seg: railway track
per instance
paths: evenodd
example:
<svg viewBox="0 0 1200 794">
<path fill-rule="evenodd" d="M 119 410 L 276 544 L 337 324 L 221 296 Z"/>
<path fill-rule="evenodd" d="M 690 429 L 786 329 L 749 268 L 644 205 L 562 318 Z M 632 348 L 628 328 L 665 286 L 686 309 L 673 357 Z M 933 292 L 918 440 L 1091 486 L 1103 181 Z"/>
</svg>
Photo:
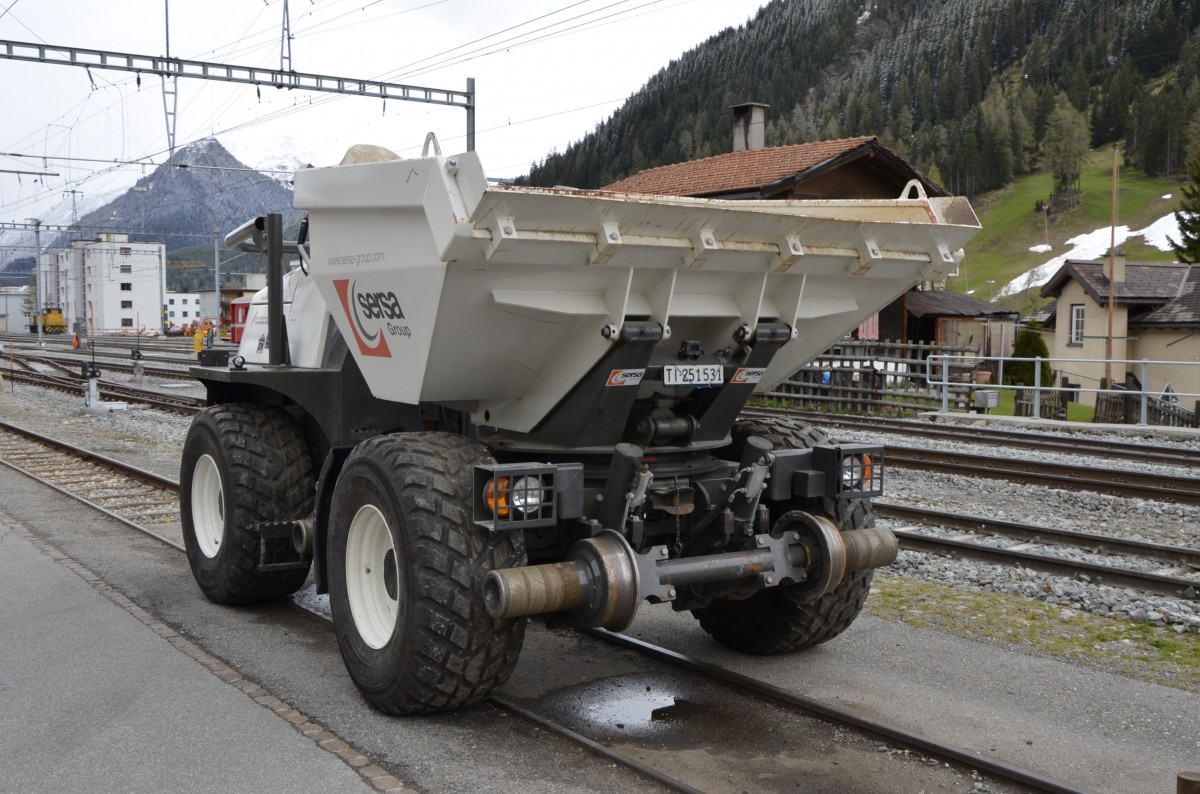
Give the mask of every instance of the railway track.
<svg viewBox="0 0 1200 794">
<path fill-rule="evenodd" d="M 97 385 L 101 397 L 120 401 L 131 402 L 186 415 L 192 415 L 206 406 L 206 399 L 170 393 L 107 381 L 99 379 Z M 50 374 L 30 369 L 17 370 L 11 369 L 3 372 L 3 376 L 17 382 L 48 388 L 73 394 L 82 394 L 85 384 L 85 380 L 75 373 Z"/>
<path fill-rule="evenodd" d="M 876 501 L 872 506 L 877 517 L 916 522 L 927 527 L 940 527 L 959 530 L 955 538 L 926 534 L 914 529 L 892 529 L 903 549 L 964 558 L 1073 578 L 1086 577 L 1093 583 L 1133 589 L 1166 597 L 1196 599 L 1200 586 L 1200 549 L 1115 538 L 1103 535 L 943 512 Z M 1150 571 L 1121 566 L 1119 559 L 1106 563 L 1093 561 L 1106 555 L 1151 562 L 1160 570 Z M 1071 557 L 1061 556 L 1065 550 Z"/>
<path fill-rule="evenodd" d="M 790 409 L 751 407 L 742 412 L 745 417 L 777 417 L 794 418 L 824 427 L 917 436 L 926 439 L 938 439 L 1045 452 L 1057 452 L 1074 455 L 1092 455 L 1109 459 L 1118 459 L 1157 465 L 1200 466 L 1200 450 L 1181 447 L 1166 447 L 1143 443 L 1096 438 L 1077 433 L 1068 438 L 1057 435 L 984 426 L 879 417 L 827 414 Z"/>
<path fill-rule="evenodd" d="M 1095 467 L 1082 464 L 1067 465 L 1039 460 L 1021 460 L 949 451 L 885 445 L 884 449 L 885 459 L 890 465 L 921 470 L 1004 480 L 1034 485 L 1096 492 L 1125 497 L 1162 500 L 1188 504 L 1200 504 L 1200 479 L 1189 476 L 1179 476 Z"/>
<path fill-rule="evenodd" d="M 70 496 L 175 549 L 182 551 L 176 519 L 178 512 L 178 483 L 113 459 L 80 450 L 53 439 L 0 422 L 0 458 L 2 462 Z M 848 710 L 794 693 L 642 641 L 603 631 L 589 631 L 587 635 L 669 664 L 778 707 L 861 733 L 872 741 L 882 741 L 943 763 L 959 766 L 1032 791 L 1065 794 L 1082 791 L 1061 781 L 927 737 L 921 733 L 860 716 Z M 691 793 L 701 789 L 574 730 L 500 693 L 489 698 L 492 704 L 626 768 L 670 790 Z M 327 615 L 300 604 L 303 608 L 328 620 Z"/>
<path fill-rule="evenodd" d="M 175 481 L 116 460 L 19 427 L 6 422 L 0 422 L 0 462 L 36 479 L 53 488 L 179 550 L 183 549 L 178 520 L 179 512 L 178 485 Z"/>
<path fill-rule="evenodd" d="M 884 444 L 885 461 L 891 466 L 993 479 L 998 479 L 1069 490 L 1085 490 L 1117 496 L 1168 501 L 1186 504 L 1200 504 L 1200 479 L 1192 476 L 1137 472 L 1133 470 L 1098 466 L 1083 461 L 1070 465 L 1035 459 L 1024 459 L 891 444 Z M 1155 447 L 1081 438 L 1068 440 L 1072 448 L 1062 450 L 1071 454 L 1121 457 L 1146 463 L 1163 463 L 1165 452 Z M 976 429 L 955 427 L 951 430 L 936 427 L 938 438 L 969 443 L 974 442 Z M 1171 452 L 1171 463 L 1193 469 L 1200 464 L 1200 454 L 1186 448 Z M 754 408 L 742 413 L 747 418 L 809 418 L 795 412 Z M 1045 435 L 1016 434 L 1025 449 L 1045 451 L 1040 445 L 1044 439 L 1059 440 Z M 842 426 L 840 417 L 812 416 L 822 426 Z M 890 425 L 870 422 L 871 430 L 886 430 Z"/>
<path fill-rule="evenodd" d="M 196 363 L 195 356 L 186 357 L 146 356 L 141 361 L 175 364 L 173 367 L 159 367 L 142 364 L 141 369 L 145 376 L 169 379 L 194 380 L 187 367 Z M 64 373 L 79 372 L 79 363 L 85 360 L 91 360 L 90 354 L 71 356 L 43 355 L 31 355 L 26 353 L 19 356 L 27 362 L 51 367 Z M 103 371 L 112 371 L 133 374 L 136 368 L 132 358 L 127 361 L 118 361 L 109 355 L 95 360 L 96 365 Z"/>
</svg>

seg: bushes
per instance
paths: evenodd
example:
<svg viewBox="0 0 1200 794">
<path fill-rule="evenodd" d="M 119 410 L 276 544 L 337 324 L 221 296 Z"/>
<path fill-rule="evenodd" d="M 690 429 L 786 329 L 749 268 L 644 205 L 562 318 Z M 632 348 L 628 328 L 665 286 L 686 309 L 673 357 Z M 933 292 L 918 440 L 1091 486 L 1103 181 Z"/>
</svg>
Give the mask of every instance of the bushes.
<svg viewBox="0 0 1200 794">
<path fill-rule="evenodd" d="M 1035 322 L 1031 322 L 1018 333 L 1014 343 L 1013 357 L 1018 359 L 1039 357 L 1049 359 L 1049 350 L 1041 334 L 1041 325 Z M 1005 366 L 1005 384 L 1030 386 L 1034 385 L 1034 361 L 1012 361 Z M 1040 385 L 1047 388 L 1053 386 L 1053 373 L 1049 362 L 1044 359 L 1041 363 Z"/>
</svg>

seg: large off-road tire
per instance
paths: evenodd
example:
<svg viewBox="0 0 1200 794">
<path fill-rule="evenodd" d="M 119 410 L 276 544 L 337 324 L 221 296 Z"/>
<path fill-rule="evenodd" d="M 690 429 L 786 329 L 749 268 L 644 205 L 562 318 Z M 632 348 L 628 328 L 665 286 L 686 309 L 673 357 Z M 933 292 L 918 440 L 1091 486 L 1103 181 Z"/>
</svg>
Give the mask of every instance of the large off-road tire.
<svg viewBox="0 0 1200 794">
<path fill-rule="evenodd" d="M 307 578 L 307 568 L 258 572 L 259 536 L 254 527 L 257 522 L 302 519 L 312 513 L 316 486 L 309 451 L 297 422 L 282 408 L 249 404 L 229 404 L 208 407 L 194 418 L 185 441 L 180 472 L 180 497 L 183 534 L 188 560 L 201 591 L 213 602 L 229 605 L 253 603 L 281 598 L 296 592 Z"/>
<path fill-rule="evenodd" d="M 525 619 L 497 620 L 486 614 L 482 592 L 483 578 L 493 569 L 525 564 L 524 537 L 520 531 L 491 533 L 472 522 L 470 506 L 473 464 L 493 461 L 480 446 L 459 436 L 439 432 L 376 437 L 358 446 L 347 459 L 334 490 L 330 527 L 329 566 L 330 599 L 339 646 L 352 680 L 368 701 L 385 713 L 410 715 L 457 707 L 480 700 L 509 677 L 517 661 L 525 632 Z"/>
<path fill-rule="evenodd" d="M 692 611 L 703 629 L 722 645 L 742 653 L 769 654 L 789 652 L 826 642 L 844 632 L 861 612 L 870 589 L 873 570 L 851 571 L 836 588 L 814 600 L 805 597 L 802 585 L 767 588 L 746 599 L 725 599 Z M 825 433 L 802 422 L 767 419 L 738 424 L 733 431 L 733 446 L 742 445 L 751 434 L 766 437 L 777 448 L 809 448 L 827 440 Z M 868 527 L 874 524 L 868 500 L 820 498 L 771 506 L 773 515 L 780 516 L 792 508 L 827 516 L 843 531 Z"/>
</svg>

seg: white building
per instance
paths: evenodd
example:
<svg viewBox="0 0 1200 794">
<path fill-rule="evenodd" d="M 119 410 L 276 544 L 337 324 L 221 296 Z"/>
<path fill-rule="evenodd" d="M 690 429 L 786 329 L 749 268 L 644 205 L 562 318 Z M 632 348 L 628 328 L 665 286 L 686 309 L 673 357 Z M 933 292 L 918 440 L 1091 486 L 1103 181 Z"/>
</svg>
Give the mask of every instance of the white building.
<svg viewBox="0 0 1200 794">
<path fill-rule="evenodd" d="M 166 310 L 165 315 L 168 327 L 180 328 L 185 325 L 193 325 L 200 319 L 206 316 L 202 311 L 200 294 L 196 293 L 182 293 L 168 292 L 166 296 Z"/>
<path fill-rule="evenodd" d="M 45 305 L 61 307 L 70 331 L 82 334 L 160 333 L 164 327 L 165 293 L 165 246 L 159 243 L 130 242 L 125 234 L 103 233 L 95 240 L 73 240 L 70 248 L 51 249 L 41 256 L 39 267 Z"/>
<path fill-rule="evenodd" d="M 18 286 L 0 287 L 0 331 L 7 332 L 17 332 L 21 330 L 28 330 L 30 323 L 30 317 L 26 307 L 28 297 L 32 290 L 28 285 Z"/>
</svg>

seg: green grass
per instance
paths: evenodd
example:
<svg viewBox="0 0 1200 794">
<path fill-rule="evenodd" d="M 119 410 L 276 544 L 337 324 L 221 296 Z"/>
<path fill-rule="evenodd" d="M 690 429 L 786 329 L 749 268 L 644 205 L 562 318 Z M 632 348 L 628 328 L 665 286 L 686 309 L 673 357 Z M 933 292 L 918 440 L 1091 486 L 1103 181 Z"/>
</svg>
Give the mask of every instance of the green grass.
<svg viewBox="0 0 1200 794">
<path fill-rule="evenodd" d="M 948 585 L 882 574 L 876 574 L 865 612 L 883 619 L 981 641 L 1019 647 L 1023 650 L 1194 692 L 1200 692 L 1200 635 L 1193 631 L 1178 635 L 1170 628 L 1077 612 L 1065 616 L 1064 608 L 1020 596 L 985 591 L 970 592 Z"/>
<path fill-rule="evenodd" d="M 1015 389 L 999 389 L 998 406 L 989 411 L 990 415 L 1001 416 L 1015 416 Z M 1075 403 L 1067 403 L 1067 421 L 1073 422 L 1092 423 L 1096 408 Z"/>
<path fill-rule="evenodd" d="M 957 277 L 949 280 L 947 288 L 961 293 L 973 288 L 975 297 L 987 299 L 991 293 L 1026 271 L 1067 250 L 1067 239 L 1111 225 L 1112 203 L 1112 149 L 1103 149 L 1089 153 L 1081 178 L 1082 198 L 1078 207 L 1049 218 L 1048 237 L 1052 250 L 1048 253 L 1033 253 L 1028 248 L 1044 243 L 1047 237 L 1043 214 L 1035 210 L 1037 200 L 1049 201 L 1053 182 L 1049 174 L 1033 174 L 1023 177 L 1004 189 L 980 196 L 974 202 L 983 230 L 966 246 L 966 257 Z M 1117 224 L 1136 230 L 1177 209 L 1181 184 L 1175 180 L 1149 177 L 1135 170 L 1122 167 L 1119 171 Z M 1174 261 L 1174 253 L 1151 248 L 1134 239 L 1121 246 L 1131 261 Z M 1041 301 L 1037 297 L 1014 296 L 1001 302 L 1025 314 Z M 989 289 L 988 280 L 995 282 Z"/>
</svg>

